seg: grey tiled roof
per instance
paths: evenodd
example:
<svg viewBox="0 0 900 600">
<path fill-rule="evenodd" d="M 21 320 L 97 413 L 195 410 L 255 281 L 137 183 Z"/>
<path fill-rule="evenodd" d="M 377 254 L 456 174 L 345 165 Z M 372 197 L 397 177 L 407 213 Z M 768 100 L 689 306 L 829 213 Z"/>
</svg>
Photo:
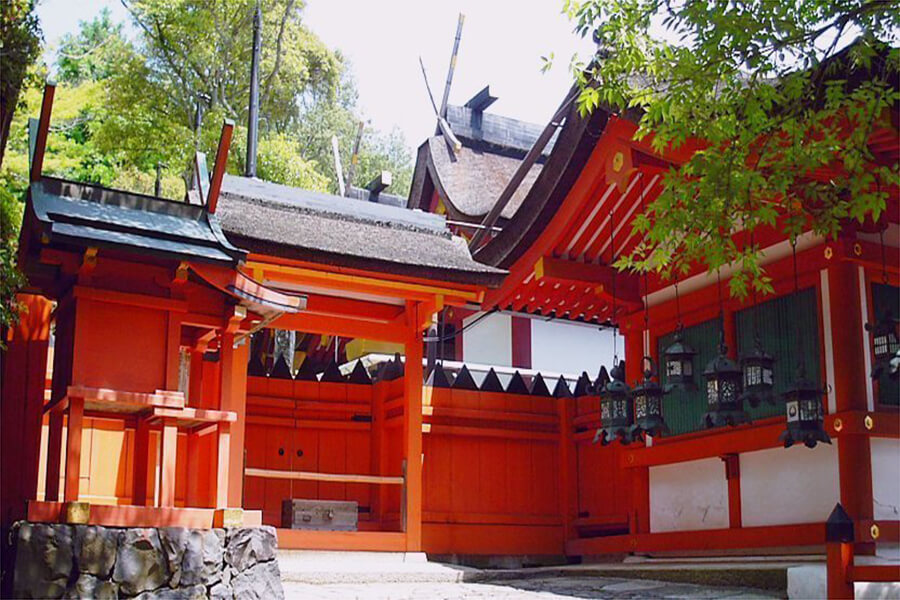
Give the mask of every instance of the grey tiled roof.
<svg viewBox="0 0 900 600">
<path fill-rule="evenodd" d="M 219 227 L 215 215 L 210 215 L 200 206 L 86 184 L 45 177 L 29 187 L 29 207 L 42 230 L 53 241 L 83 246 L 113 247 L 173 258 L 235 264 L 244 258 L 245 253 L 228 242 Z"/>
<path fill-rule="evenodd" d="M 446 227 L 443 217 L 418 211 L 305 190 L 243 177 L 226 176 L 223 183 L 218 212 L 226 235 L 235 243 L 250 250 L 291 258 L 434 279 L 493 285 L 499 283 L 506 271 L 483 265 L 473 260 L 463 239 L 452 235 Z"/>
</svg>

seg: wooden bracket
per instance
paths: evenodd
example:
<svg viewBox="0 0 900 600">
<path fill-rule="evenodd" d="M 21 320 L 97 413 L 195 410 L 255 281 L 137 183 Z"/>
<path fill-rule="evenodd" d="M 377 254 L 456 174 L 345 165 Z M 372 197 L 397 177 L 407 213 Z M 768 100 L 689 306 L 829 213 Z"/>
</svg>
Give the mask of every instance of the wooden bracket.
<svg viewBox="0 0 900 600">
<path fill-rule="evenodd" d="M 224 177 L 228 153 L 233 133 L 234 122 L 226 119 L 223 124 L 215 160 L 213 173 L 208 192 L 207 203 L 207 209 L 210 214 L 214 214 L 216 211 L 218 199 L 221 189 L 221 185 Z"/>
<path fill-rule="evenodd" d="M 36 136 L 30 169 L 30 182 L 35 182 L 39 181 L 42 175 L 42 168 L 46 147 L 50 124 L 53 100 L 55 91 L 55 84 L 52 80 L 48 80 L 45 85 L 42 102 L 39 123 Z"/>
</svg>

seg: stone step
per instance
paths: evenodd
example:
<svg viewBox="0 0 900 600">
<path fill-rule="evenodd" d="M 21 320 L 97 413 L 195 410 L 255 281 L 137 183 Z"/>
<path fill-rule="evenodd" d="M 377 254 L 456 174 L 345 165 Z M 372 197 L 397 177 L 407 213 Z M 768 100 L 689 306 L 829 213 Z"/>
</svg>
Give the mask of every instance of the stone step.
<svg viewBox="0 0 900 600">
<path fill-rule="evenodd" d="M 454 583 L 473 580 L 480 573 L 477 569 L 428 561 L 424 553 L 387 552 L 342 552 L 278 550 L 278 559 L 283 582 L 313 584 L 406 583 Z"/>
</svg>

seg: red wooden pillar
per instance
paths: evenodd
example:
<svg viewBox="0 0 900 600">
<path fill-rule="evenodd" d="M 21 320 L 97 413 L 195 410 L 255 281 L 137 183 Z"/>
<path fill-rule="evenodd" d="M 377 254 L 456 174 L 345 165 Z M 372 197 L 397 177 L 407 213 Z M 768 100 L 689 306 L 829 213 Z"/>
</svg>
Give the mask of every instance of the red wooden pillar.
<svg viewBox="0 0 900 600">
<path fill-rule="evenodd" d="M 372 417 L 370 445 L 370 456 L 371 472 L 377 476 L 384 475 L 384 464 L 382 451 L 384 432 L 384 402 L 387 388 L 384 382 L 379 381 L 373 386 L 372 403 Z M 376 485 L 372 487 L 371 508 L 371 517 L 373 521 L 381 523 L 383 517 L 383 509 L 387 491 L 385 485 Z"/>
<path fill-rule="evenodd" d="M 573 432 L 573 416 L 575 412 L 575 399 L 562 397 L 557 400 L 558 404 L 559 424 L 560 435 L 559 440 L 560 476 L 560 510 L 563 522 L 564 536 L 564 543 L 577 537 L 576 531 L 573 524 L 578 512 L 577 465 L 576 447 Z"/>
<path fill-rule="evenodd" d="M 524 317 L 511 316 L 511 363 L 513 367 L 530 369 L 532 366 L 532 348 L 531 319 Z"/>
<path fill-rule="evenodd" d="M 230 460 L 232 443 L 230 422 L 223 422 L 218 425 L 217 442 L 218 467 L 216 471 L 216 489 L 215 504 L 216 508 L 241 507 L 240 499 L 233 503 L 231 488 L 232 472 L 233 465 Z M 243 468 L 236 471 L 242 478 Z"/>
<path fill-rule="evenodd" d="M 67 433 L 66 448 L 66 458 L 64 502 L 77 502 L 79 498 L 80 470 L 83 423 L 84 399 L 79 397 L 70 397 L 68 401 L 68 415 L 66 429 Z"/>
<path fill-rule="evenodd" d="M 827 599 L 832 600 L 854 600 L 854 583 L 848 579 L 853 565 L 853 543 L 827 542 L 826 547 L 827 581 Z"/>
<path fill-rule="evenodd" d="M 632 534 L 641 533 L 648 533 L 650 529 L 650 498 L 649 467 L 628 468 L 627 475 L 631 480 L 631 505 L 629 513 L 630 517 L 629 529 Z M 626 380 L 631 384 L 643 378 L 642 367 L 644 352 L 643 333 L 642 326 L 644 321 L 634 318 L 623 320 L 623 327 L 620 331 L 624 335 L 626 368 Z"/>
<path fill-rule="evenodd" d="M 725 471 L 728 488 L 729 524 L 729 528 L 738 528 L 742 527 L 742 513 L 741 496 L 740 473 L 740 459 L 738 454 L 728 454 L 721 457 L 725 466 Z"/>
<path fill-rule="evenodd" d="M 853 410 L 867 410 L 866 390 L 869 383 L 864 361 L 864 353 L 870 352 L 867 334 L 861 316 L 860 284 L 858 267 L 848 262 L 839 262 L 828 269 L 828 306 L 822 308 L 830 311 L 832 324 L 840 324 L 832 328 L 832 341 L 834 372 L 834 390 L 837 412 Z M 856 434 L 841 434 L 837 440 L 841 504 L 854 521 L 873 519 L 873 500 L 870 446 L 868 436 Z M 856 551 L 862 553 L 874 553 L 874 543 L 856 543 Z"/>
<path fill-rule="evenodd" d="M 418 314 L 421 305 L 408 303 L 407 310 L 412 329 L 405 344 L 406 358 L 404 384 L 404 456 L 406 461 L 404 506 L 406 542 L 407 551 L 421 552 L 422 530 L 422 424 L 423 348 L 422 333 L 418 325 L 421 321 Z"/>
<path fill-rule="evenodd" d="M 10 328 L 2 358 L 0 405 L 0 420 L 4 429 L 0 442 L 0 504 L 3 508 L 2 521 L 3 526 L 24 517 L 26 501 L 37 499 L 41 429 L 52 304 L 42 296 L 19 294 L 17 300 L 24 308 L 20 311 L 19 322 Z"/>
<path fill-rule="evenodd" d="M 150 430 L 149 423 L 144 419 L 139 419 L 135 428 L 134 459 L 134 469 L 132 487 L 132 504 L 145 507 L 148 503 L 148 482 L 150 455 Z"/>
<path fill-rule="evenodd" d="M 237 420 L 228 427 L 219 427 L 218 460 L 219 469 L 217 478 L 219 483 L 227 480 L 227 507 L 237 508 L 242 506 L 245 417 L 246 411 L 246 386 L 249 339 L 245 339 L 241 345 L 234 347 L 234 333 L 226 330 L 220 338 L 220 361 L 221 393 L 220 406 L 222 410 L 232 411 L 237 414 Z M 223 479 L 223 468 L 228 475 Z M 217 499 L 221 498 L 217 491 Z"/>
<path fill-rule="evenodd" d="M 54 411 L 49 414 L 48 441 L 48 447 L 46 473 L 45 488 L 45 501 L 59 501 L 59 492 L 61 469 L 62 435 L 64 420 L 64 415 L 58 411 Z"/>
<path fill-rule="evenodd" d="M 159 506 L 164 507 L 173 507 L 175 503 L 176 466 L 177 462 L 177 424 L 173 418 L 164 418 L 162 425 L 162 433 L 160 447 L 160 485 Z"/>
</svg>

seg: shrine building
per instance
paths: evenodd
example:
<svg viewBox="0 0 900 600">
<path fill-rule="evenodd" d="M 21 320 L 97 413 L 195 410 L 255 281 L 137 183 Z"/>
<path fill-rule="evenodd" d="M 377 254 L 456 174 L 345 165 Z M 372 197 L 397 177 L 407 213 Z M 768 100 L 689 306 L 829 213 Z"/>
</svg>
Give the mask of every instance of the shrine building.
<svg viewBox="0 0 900 600">
<path fill-rule="evenodd" d="M 674 281 L 615 270 L 611 265 L 638 244 L 630 223 L 661 191 L 663 174 L 688 160 L 701 141 L 662 153 L 635 139 L 636 119 L 600 107 L 583 119 L 569 100 L 546 128 L 487 113 L 489 90 L 446 112 L 454 141 L 439 132 L 419 146 L 410 198 L 391 197 L 378 182 L 345 197 L 319 193 L 225 173 L 232 126 L 226 121 L 210 171 L 198 153 L 191 190 L 181 202 L 52 177 L 42 171 L 52 113 L 53 87 L 48 85 L 35 133 L 18 262 L 27 279 L 19 322 L 7 331 L 2 377 L 2 517 L 5 527 L 16 521 L 86 523 L 117 527 L 275 526 L 280 548 L 422 552 L 434 557 L 516 557 L 537 563 L 589 560 L 600 555 L 820 554 L 826 546 L 825 522 L 838 502 L 853 521 L 856 553 L 900 555 L 900 396 L 896 375 L 900 232 L 898 189 L 876 223 L 845 223 L 836 240 L 805 232 L 793 244 L 776 227 L 754 233 L 775 294 L 738 300 L 727 295 L 730 266 L 713 275 L 698 267 Z M 897 107 L 874 127 L 867 142 L 875 164 L 893 164 L 900 153 Z"/>
</svg>

